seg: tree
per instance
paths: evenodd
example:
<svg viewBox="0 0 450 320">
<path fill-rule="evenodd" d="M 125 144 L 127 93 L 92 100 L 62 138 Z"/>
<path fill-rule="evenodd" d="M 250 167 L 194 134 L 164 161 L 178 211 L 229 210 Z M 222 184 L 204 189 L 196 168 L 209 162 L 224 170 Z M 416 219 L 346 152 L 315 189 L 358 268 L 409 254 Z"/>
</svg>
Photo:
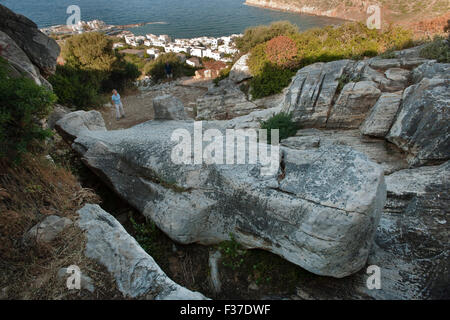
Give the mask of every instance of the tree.
<svg viewBox="0 0 450 320">
<path fill-rule="evenodd" d="M 141 75 L 138 66 L 132 63 L 124 61 L 121 61 L 119 67 L 115 69 L 111 72 L 109 77 L 102 82 L 102 91 L 109 92 L 113 89 L 122 90 L 133 86 L 133 82 Z"/>
<path fill-rule="evenodd" d="M 115 52 L 112 47 L 112 41 L 106 35 L 99 33 L 86 33 L 74 36 L 68 39 L 62 49 L 62 55 L 65 61 L 65 66 L 57 66 L 56 73 L 49 80 L 53 87 L 61 103 L 74 105 L 80 108 L 85 109 L 101 106 L 103 103 L 100 93 L 105 92 L 110 92 L 113 88 L 120 90 L 133 86 L 133 83 L 140 75 L 138 68 L 132 63 L 127 62 L 122 54 Z"/>
<path fill-rule="evenodd" d="M 76 35 L 66 40 L 66 42 L 62 50 L 62 56 L 68 65 L 84 70 L 103 72 L 111 72 L 116 66 L 119 60 L 112 47 L 112 41 L 102 34 L 93 32 L 94 33 L 85 33 L 78 35 Z"/>
</svg>

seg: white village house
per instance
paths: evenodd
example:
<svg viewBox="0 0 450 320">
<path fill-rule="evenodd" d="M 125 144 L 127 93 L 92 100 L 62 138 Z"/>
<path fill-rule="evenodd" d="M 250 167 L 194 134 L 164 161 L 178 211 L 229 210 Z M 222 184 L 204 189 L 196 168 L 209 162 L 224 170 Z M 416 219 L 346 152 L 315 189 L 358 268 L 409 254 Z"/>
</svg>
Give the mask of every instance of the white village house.
<svg viewBox="0 0 450 320">
<path fill-rule="evenodd" d="M 149 48 L 151 49 L 147 49 L 146 52 L 149 55 L 154 59 L 157 59 L 160 55 L 161 54 L 159 49 L 155 48 Z"/>
<path fill-rule="evenodd" d="M 186 63 L 189 65 L 193 67 L 196 67 L 197 68 L 201 66 L 200 60 L 196 57 L 192 57 L 188 59 L 187 58 Z"/>
</svg>

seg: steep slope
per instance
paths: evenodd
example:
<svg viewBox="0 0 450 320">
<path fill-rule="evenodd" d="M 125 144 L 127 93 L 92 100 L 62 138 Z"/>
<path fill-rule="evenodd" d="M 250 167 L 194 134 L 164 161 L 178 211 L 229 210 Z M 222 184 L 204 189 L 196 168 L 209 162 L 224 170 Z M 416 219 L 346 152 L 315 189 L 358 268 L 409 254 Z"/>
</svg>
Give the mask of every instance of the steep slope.
<svg viewBox="0 0 450 320">
<path fill-rule="evenodd" d="M 13 162 L 9 153 L 2 153 L 0 159 L 0 299 L 58 300 L 63 299 L 123 299 L 129 297 L 147 299 L 204 299 L 203 295 L 191 292 L 168 278 L 156 263 L 112 216 L 93 204 L 99 203 L 100 199 L 92 190 L 81 187 L 80 179 L 71 172 L 72 168 L 62 161 L 64 150 L 58 144 L 58 135 L 38 142 L 21 154 L 20 162 Z M 55 70 L 59 47 L 54 40 L 41 33 L 34 22 L 0 5 L 0 82 L 3 94 L 11 94 L 11 103 L 6 99 L 0 100 L 0 132 L 25 126 L 17 135 L 22 137 L 38 130 L 22 120 L 27 117 L 26 107 L 45 96 L 30 90 L 45 86 L 52 88 L 45 78 Z M 58 115 L 64 113 L 64 108 L 57 107 L 54 113 L 46 120 L 44 111 L 32 113 L 41 118 L 30 120 L 49 127 Z M 70 287 L 66 281 L 71 272 L 80 276 L 79 287 Z M 11 136 L 0 135 L 0 151 L 6 150 L 5 143 Z M 132 262 L 132 268 L 117 262 Z M 21 77 L 31 78 L 35 83 L 25 80 Z M 94 250 L 101 246 L 106 250 Z M 107 237 L 114 234 L 114 240 Z"/>
<path fill-rule="evenodd" d="M 256 6 L 302 13 L 341 18 L 349 20 L 361 21 L 367 19 L 368 15 L 367 12 L 368 6 L 378 4 L 381 9 L 382 19 L 386 22 L 394 22 L 407 20 L 415 17 L 426 18 L 435 17 L 446 13 L 450 11 L 450 3 L 446 0 L 429 0 L 425 1 L 419 0 L 412 1 L 404 0 L 381 0 L 368 2 L 363 0 L 348 0 L 344 1 L 338 0 L 246 0 L 246 4 Z"/>
</svg>

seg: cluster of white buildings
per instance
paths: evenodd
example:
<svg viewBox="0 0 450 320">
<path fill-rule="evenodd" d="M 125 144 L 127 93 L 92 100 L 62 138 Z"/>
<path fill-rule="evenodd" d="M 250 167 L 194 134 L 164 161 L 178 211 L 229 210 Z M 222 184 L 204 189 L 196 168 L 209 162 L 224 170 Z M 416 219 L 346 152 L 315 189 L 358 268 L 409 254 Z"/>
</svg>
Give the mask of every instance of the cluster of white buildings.
<svg viewBox="0 0 450 320">
<path fill-rule="evenodd" d="M 85 31 L 97 31 L 105 29 L 107 26 L 105 22 L 100 20 L 93 20 L 91 21 L 80 21 L 75 25 L 72 26 L 72 30 L 75 32 L 82 33 Z"/>
<path fill-rule="evenodd" d="M 100 20 L 93 20 L 91 21 L 80 21 L 73 25 L 58 25 L 44 28 L 40 30 L 47 35 L 69 35 L 80 34 L 86 32 L 102 32 L 108 35 L 120 34 L 122 28 L 115 26 L 111 25 L 107 25 L 104 21 Z"/>
<path fill-rule="evenodd" d="M 171 39 L 171 37 L 167 35 L 160 35 L 148 34 L 145 36 L 136 36 L 131 33 L 129 33 L 123 36 L 126 43 L 129 45 L 136 47 L 143 45 L 151 48 L 147 50 L 148 54 L 156 58 L 162 53 L 160 48 L 164 48 L 164 52 L 184 53 L 199 58 L 205 58 L 205 57 L 219 61 L 227 62 L 232 60 L 226 55 L 232 55 L 238 51 L 234 44 L 234 39 L 243 36 L 238 34 L 216 38 L 212 37 L 201 37 L 190 39 Z"/>
<path fill-rule="evenodd" d="M 127 44 L 135 47 L 139 46 L 143 44 L 146 38 L 143 36 L 135 36 L 132 34 L 128 34 L 130 35 L 124 35 L 124 39 Z"/>
</svg>

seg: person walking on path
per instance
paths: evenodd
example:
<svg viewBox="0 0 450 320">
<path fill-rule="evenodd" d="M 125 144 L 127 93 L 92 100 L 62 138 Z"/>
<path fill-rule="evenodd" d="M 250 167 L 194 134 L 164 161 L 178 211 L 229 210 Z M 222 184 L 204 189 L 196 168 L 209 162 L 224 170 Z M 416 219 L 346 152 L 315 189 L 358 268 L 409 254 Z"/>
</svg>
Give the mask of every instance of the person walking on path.
<svg viewBox="0 0 450 320">
<path fill-rule="evenodd" d="M 121 100 L 120 94 L 115 89 L 111 92 L 113 93 L 112 97 L 112 101 L 115 107 L 116 111 L 116 120 L 119 120 L 121 117 L 125 118 L 125 114 Z"/>
<path fill-rule="evenodd" d="M 168 79 L 169 79 L 173 78 L 172 65 L 168 62 L 166 62 L 165 65 L 165 70 L 167 78 Z"/>
</svg>

